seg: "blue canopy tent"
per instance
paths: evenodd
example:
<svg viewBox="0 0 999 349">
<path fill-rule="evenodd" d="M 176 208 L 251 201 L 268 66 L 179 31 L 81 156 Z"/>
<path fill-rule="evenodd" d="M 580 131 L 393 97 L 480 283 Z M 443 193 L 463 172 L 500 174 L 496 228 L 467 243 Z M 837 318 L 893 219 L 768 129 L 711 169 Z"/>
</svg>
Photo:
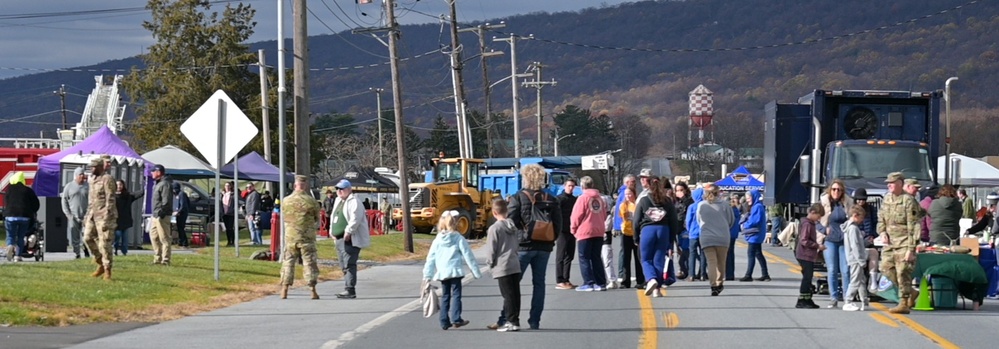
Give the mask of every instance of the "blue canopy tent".
<svg viewBox="0 0 999 349">
<path fill-rule="evenodd" d="M 753 174 L 747 170 L 744 166 L 740 166 L 734 171 L 726 177 L 714 183 L 723 191 L 734 192 L 744 192 L 752 190 L 756 190 L 763 191 L 765 184 L 751 175 Z"/>
<path fill-rule="evenodd" d="M 277 167 L 266 161 L 261 155 L 256 152 L 252 152 L 237 159 L 235 162 L 238 162 L 239 180 L 263 181 L 270 182 L 279 182 L 280 178 L 280 172 Z M 235 166 L 232 162 L 222 167 L 221 173 L 226 176 L 233 178 Z M 286 171 L 284 180 L 288 183 L 293 183 L 294 179 L 294 174 Z"/>
</svg>

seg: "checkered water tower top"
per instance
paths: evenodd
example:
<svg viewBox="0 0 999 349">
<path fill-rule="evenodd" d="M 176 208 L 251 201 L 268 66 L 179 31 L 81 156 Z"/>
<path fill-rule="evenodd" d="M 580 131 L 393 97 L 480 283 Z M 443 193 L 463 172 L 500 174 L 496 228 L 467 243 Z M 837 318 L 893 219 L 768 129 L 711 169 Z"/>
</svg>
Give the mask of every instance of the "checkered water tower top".
<svg viewBox="0 0 999 349">
<path fill-rule="evenodd" d="M 700 85 L 689 93 L 689 116 L 713 116 L 713 92 L 702 85 Z"/>
</svg>

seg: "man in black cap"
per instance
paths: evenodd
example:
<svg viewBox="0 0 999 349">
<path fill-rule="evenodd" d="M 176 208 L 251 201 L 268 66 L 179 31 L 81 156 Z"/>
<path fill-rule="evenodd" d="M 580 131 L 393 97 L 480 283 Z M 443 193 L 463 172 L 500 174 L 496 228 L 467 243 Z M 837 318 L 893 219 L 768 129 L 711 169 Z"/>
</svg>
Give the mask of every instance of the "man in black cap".
<svg viewBox="0 0 999 349">
<path fill-rule="evenodd" d="M 150 239 L 153 247 L 154 257 L 152 264 L 156 264 L 169 265 L 171 254 L 171 239 L 170 218 L 173 213 L 173 203 L 172 184 L 170 179 L 165 176 L 165 168 L 161 165 L 155 165 L 152 172 L 152 176 L 156 183 L 153 188 L 152 205 L 152 229 L 150 229 Z"/>
</svg>

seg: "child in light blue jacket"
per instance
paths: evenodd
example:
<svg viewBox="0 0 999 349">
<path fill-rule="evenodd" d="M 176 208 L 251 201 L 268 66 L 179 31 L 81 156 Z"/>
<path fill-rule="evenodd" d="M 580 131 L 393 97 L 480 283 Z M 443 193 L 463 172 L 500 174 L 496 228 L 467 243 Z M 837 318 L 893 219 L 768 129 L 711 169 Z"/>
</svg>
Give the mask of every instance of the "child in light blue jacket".
<svg viewBox="0 0 999 349">
<path fill-rule="evenodd" d="M 468 325 L 469 321 L 462 319 L 461 314 L 462 307 L 461 302 L 462 280 L 465 275 L 464 264 L 467 264 L 475 278 L 481 277 L 478 265 L 469 244 L 465 238 L 455 230 L 455 223 L 458 217 L 458 211 L 450 210 L 443 213 L 438 224 L 438 233 L 429 250 L 423 272 L 425 280 L 439 280 L 442 285 L 442 291 L 440 315 L 440 325 L 444 331 L 453 326 L 457 328 Z"/>
</svg>

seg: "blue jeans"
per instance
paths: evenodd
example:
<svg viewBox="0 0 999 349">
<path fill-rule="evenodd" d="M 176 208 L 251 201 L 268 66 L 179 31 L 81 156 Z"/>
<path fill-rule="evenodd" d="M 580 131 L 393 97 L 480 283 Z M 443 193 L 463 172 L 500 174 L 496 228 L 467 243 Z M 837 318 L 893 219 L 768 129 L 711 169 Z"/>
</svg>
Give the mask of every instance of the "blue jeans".
<svg viewBox="0 0 999 349">
<path fill-rule="evenodd" d="M 462 290 L 462 277 L 457 277 L 444 280 L 441 280 L 442 289 L 442 293 L 440 305 L 440 313 L 439 317 L 442 328 L 450 327 L 452 323 L 462 322 L 461 314 L 462 310 L 461 296 Z"/>
<path fill-rule="evenodd" d="M 533 284 L 531 305 L 528 322 L 531 329 L 539 329 L 541 315 L 544 309 L 545 295 L 545 283 L 546 271 L 551 251 L 519 251 L 518 255 L 521 268 L 521 281 L 529 265 L 532 271 L 532 286 Z M 502 310 L 496 324 L 501 325 L 506 323 L 506 317 Z"/>
<path fill-rule="evenodd" d="M 726 266 L 725 273 L 725 280 L 735 280 L 735 264 L 734 260 L 735 258 L 734 253 L 735 247 L 736 237 L 730 238 L 730 243 L 729 248 L 727 252 Z"/>
<path fill-rule="evenodd" d="M 127 236 L 126 231 L 122 230 L 115 230 L 114 243 L 114 249 L 122 251 L 123 255 L 127 255 L 128 251 L 128 240 Z"/>
<path fill-rule="evenodd" d="M 783 227 L 783 218 L 778 216 L 779 217 L 772 217 L 771 220 L 772 225 L 771 226 L 771 242 L 772 246 L 776 246 L 780 243 L 784 243 L 778 240 L 777 237 L 782 229 Z"/>
<path fill-rule="evenodd" d="M 25 237 L 28 232 L 30 224 L 30 220 L 15 220 L 5 219 L 5 227 L 7 232 L 6 243 L 9 246 L 16 246 L 15 256 L 21 256 L 24 252 Z"/>
<path fill-rule="evenodd" d="M 660 285 L 666 285 L 663 274 L 666 269 L 665 260 L 669 248 L 670 236 L 669 227 L 661 225 L 647 225 L 641 229 L 639 245 L 643 273 L 646 283 L 653 279 Z"/>
<path fill-rule="evenodd" d="M 578 247 L 580 271 L 583 279 L 583 285 L 587 285 L 592 286 L 597 285 L 604 287 L 607 283 L 607 277 L 603 269 L 603 265 L 601 256 L 601 252 L 603 241 L 602 237 L 596 237 L 577 241 Z"/>
<path fill-rule="evenodd" d="M 752 277 L 755 267 L 756 262 L 759 261 L 763 277 L 768 277 L 769 275 L 767 265 L 762 249 L 762 243 L 749 243 L 747 251 L 748 263 L 747 270 L 745 276 Z"/>
<path fill-rule="evenodd" d="M 689 238 L 688 269 L 688 277 L 694 277 L 707 278 L 707 270 L 706 266 L 707 262 L 706 257 L 701 249 L 698 238 Z M 698 267 L 698 261 L 700 262 Z"/>
<path fill-rule="evenodd" d="M 826 248 L 823 253 L 827 270 L 830 299 L 835 300 L 842 299 L 845 292 L 848 288 L 850 276 L 847 265 L 845 247 L 843 242 L 835 242 L 825 241 L 824 244 Z"/>
</svg>

